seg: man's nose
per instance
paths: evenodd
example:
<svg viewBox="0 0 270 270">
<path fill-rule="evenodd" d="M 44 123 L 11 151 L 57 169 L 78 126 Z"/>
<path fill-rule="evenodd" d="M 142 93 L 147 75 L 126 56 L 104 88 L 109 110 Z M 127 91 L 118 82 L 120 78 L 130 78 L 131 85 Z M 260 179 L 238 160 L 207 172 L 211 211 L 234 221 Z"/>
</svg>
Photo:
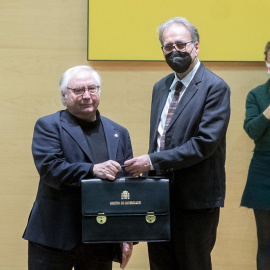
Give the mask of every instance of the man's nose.
<svg viewBox="0 0 270 270">
<path fill-rule="evenodd" d="M 91 95 L 88 89 L 85 89 L 85 90 L 82 96 L 84 97 L 82 98 L 89 98 L 87 99 L 91 98 Z"/>
<path fill-rule="evenodd" d="M 173 49 L 171 49 L 177 51 L 177 49 L 176 44 L 174 44 L 172 45 Z"/>
</svg>

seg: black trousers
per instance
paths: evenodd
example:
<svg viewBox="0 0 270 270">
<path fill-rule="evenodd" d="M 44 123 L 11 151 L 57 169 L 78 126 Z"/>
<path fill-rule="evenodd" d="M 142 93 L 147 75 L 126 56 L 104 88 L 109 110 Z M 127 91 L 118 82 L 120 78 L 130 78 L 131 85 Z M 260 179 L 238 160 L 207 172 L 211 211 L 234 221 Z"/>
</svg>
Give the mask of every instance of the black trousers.
<svg viewBox="0 0 270 270">
<path fill-rule="evenodd" d="M 28 270 L 70 270 L 74 267 L 75 270 L 112 270 L 113 244 L 81 244 L 69 251 L 57 249 L 49 247 L 28 241 Z"/>
<path fill-rule="evenodd" d="M 211 256 L 211 252 L 214 246 L 216 239 L 216 233 L 219 220 L 220 208 L 210 208 L 212 209 L 192 210 L 182 210 L 184 209 L 171 210 L 171 241 L 167 242 L 158 242 L 148 243 L 148 247 L 150 267 L 151 270 L 212 270 Z"/>
<path fill-rule="evenodd" d="M 257 258 L 257 270 L 266 270 L 270 269 L 270 210 L 262 210 L 254 209 L 254 213 L 256 222 L 257 232 L 258 243 Z"/>
</svg>

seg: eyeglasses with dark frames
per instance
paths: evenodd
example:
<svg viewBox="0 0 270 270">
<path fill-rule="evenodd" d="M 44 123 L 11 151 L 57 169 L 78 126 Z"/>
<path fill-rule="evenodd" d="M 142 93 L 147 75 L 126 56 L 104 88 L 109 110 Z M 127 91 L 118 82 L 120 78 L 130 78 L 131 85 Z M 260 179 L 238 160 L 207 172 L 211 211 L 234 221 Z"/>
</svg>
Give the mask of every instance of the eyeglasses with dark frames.
<svg viewBox="0 0 270 270">
<path fill-rule="evenodd" d="M 174 43 L 175 44 L 169 43 L 161 47 L 162 51 L 167 54 L 173 51 L 174 48 L 179 51 L 183 52 L 187 50 L 186 49 L 187 44 L 194 42 L 192 41 L 186 42 L 178 41 Z"/>
</svg>

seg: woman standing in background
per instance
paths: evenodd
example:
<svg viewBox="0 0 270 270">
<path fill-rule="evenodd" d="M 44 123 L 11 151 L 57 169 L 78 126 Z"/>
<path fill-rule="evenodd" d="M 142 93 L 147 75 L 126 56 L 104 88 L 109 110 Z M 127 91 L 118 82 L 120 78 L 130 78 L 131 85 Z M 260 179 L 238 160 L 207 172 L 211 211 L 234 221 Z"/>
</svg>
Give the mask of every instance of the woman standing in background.
<svg viewBox="0 0 270 270">
<path fill-rule="evenodd" d="M 244 128 L 246 132 L 255 144 L 254 153 L 250 164 L 247 181 L 243 194 L 241 202 L 241 206 L 252 208 L 254 211 L 257 229 L 258 246 L 257 257 L 257 270 L 268 270 L 270 266 L 270 78 L 266 83 L 255 88 L 248 93 L 246 101 L 246 116 L 244 122 Z M 266 45 L 264 53 L 268 72 L 270 75 L 270 40 Z"/>
</svg>

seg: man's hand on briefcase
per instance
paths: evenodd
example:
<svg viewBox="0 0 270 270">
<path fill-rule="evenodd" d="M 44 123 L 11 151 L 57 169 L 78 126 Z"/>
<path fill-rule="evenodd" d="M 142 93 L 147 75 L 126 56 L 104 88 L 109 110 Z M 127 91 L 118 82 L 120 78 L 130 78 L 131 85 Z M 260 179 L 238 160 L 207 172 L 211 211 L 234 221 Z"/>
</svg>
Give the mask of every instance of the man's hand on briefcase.
<svg viewBox="0 0 270 270">
<path fill-rule="evenodd" d="M 122 263 L 120 264 L 120 268 L 123 269 L 126 267 L 129 261 L 129 260 L 131 257 L 133 249 L 133 243 L 131 242 L 125 242 L 124 241 L 123 246 Z"/>
<path fill-rule="evenodd" d="M 115 161 L 111 160 L 108 160 L 108 161 L 94 165 L 93 170 L 94 175 L 99 178 L 104 179 L 115 180 L 115 177 L 117 173 L 122 171 L 122 169 L 119 163 Z"/>
<path fill-rule="evenodd" d="M 142 173 L 146 172 L 150 170 L 150 159 L 148 155 L 142 155 L 126 161 L 125 162 L 125 170 L 132 174 L 133 174 L 134 177 L 138 176 Z"/>
</svg>

